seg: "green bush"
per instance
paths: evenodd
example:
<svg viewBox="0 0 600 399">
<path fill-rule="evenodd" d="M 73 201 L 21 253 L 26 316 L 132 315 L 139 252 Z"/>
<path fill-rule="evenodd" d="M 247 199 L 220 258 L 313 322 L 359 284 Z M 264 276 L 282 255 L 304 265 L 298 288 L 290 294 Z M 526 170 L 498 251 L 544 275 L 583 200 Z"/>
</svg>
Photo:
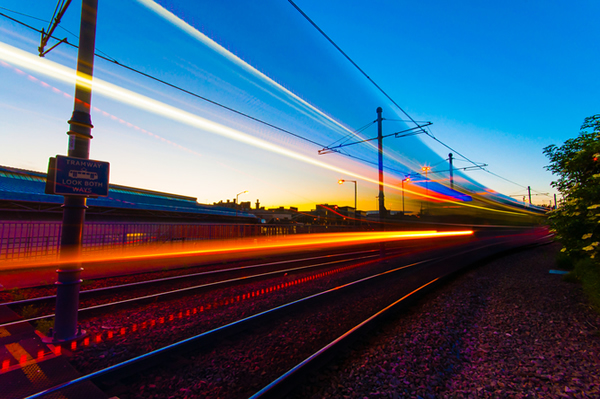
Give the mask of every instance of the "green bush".
<svg viewBox="0 0 600 399">
<path fill-rule="evenodd" d="M 20 313 L 23 318 L 28 319 L 36 317 L 40 314 L 40 310 L 37 306 L 33 305 L 27 305 L 22 308 Z"/>
<path fill-rule="evenodd" d="M 551 145 L 544 148 L 544 153 L 551 162 L 546 168 L 559 178 L 551 184 L 563 195 L 563 200 L 557 209 L 549 213 L 549 220 L 556 237 L 563 245 L 562 252 L 565 256 L 557 257 L 557 264 L 566 269 L 569 261 L 574 262 L 574 271 L 565 279 L 570 280 L 576 279 L 581 281 L 584 291 L 588 296 L 593 307 L 600 312 L 600 113 L 585 119 L 578 136 L 568 140 L 561 146 Z"/>
<path fill-rule="evenodd" d="M 573 270 L 574 268 L 574 261 L 572 257 L 563 252 L 562 252 L 557 255 L 556 264 L 557 269 L 562 270 Z"/>
<path fill-rule="evenodd" d="M 589 258 L 585 258 L 575 263 L 575 267 L 572 273 L 582 284 L 583 291 L 588 297 L 592 306 L 596 311 L 600 312 L 600 265 Z"/>
<path fill-rule="evenodd" d="M 23 292 L 23 291 L 18 288 L 13 288 L 8 291 L 11 296 L 11 301 L 18 301 L 26 299 L 28 299 L 26 295 Z"/>
<path fill-rule="evenodd" d="M 34 323 L 36 329 L 46 336 L 48 335 L 50 328 L 53 328 L 54 322 L 54 318 L 50 318 L 52 319 L 43 319 L 39 320 Z"/>
</svg>

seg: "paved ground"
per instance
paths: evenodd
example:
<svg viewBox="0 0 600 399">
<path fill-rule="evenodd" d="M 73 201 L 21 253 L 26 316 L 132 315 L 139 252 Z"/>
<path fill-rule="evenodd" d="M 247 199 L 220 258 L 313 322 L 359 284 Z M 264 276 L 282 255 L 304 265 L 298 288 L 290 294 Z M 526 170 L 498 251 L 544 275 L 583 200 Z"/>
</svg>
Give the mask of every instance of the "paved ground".
<svg viewBox="0 0 600 399">
<path fill-rule="evenodd" d="M 523 251 L 501 258 L 465 273 L 447 286 L 430 295 L 406 315 L 374 334 L 370 340 L 354 348 L 350 356 L 308 383 L 294 397 L 303 398 L 551 398 L 563 397 L 600 398 L 600 315 L 593 312 L 587 304 L 578 285 L 564 281 L 561 275 L 550 274 L 549 270 L 556 268 L 555 257 L 561 245 L 553 244 Z"/>
</svg>

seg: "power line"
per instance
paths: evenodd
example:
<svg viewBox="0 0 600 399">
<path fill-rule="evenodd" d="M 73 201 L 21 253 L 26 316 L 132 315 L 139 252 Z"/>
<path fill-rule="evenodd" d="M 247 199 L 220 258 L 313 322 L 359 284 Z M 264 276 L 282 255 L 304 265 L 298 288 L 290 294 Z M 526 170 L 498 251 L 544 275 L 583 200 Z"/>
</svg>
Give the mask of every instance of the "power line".
<svg viewBox="0 0 600 399">
<path fill-rule="evenodd" d="M 222 108 L 239 115 L 257 122 L 305 141 L 323 148 L 325 145 L 299 135 L 290 131 L 272 124 L 217 102 L 209 99 L 193 92 L 176 85 L 163 80 L 121 63 L 111 57 L 104 56 L 97 53 L 95 55 L 100 58 L 112 63 L 165 85 Z M 39 33 L 43 32 L 29 25 L 15 19 L 0 12 L 0 15 L 20 24 Z M 74 48 L 78 48 L 77 45 L 64 41 L 64 43 Z M 52 36 L 48 36 L 53 38 L 57 39 Z"/>
<path fill-rule="evenodd" d="M 143 72 L 136 69 L 120 63 L 112 57 L 101 55 L 97 53 L 95 55 L 100 58 L 119 66 L 173 88 L 233 112 L 293 136 L 316 145 L 322 148 L 326 146 L 322 144 L 298 135 L 285 129 L 279 127 L 226 106 L 170 83 Z M 337 152 L 341 155 L 361 161 L 368 164 L 377 165 L 376 163 L 348 153 Z M 41 34 L 40 30 L 0 12 L 0 16 L 3 16 Z M 338 140 L 338 141 L 346 139 L 353 134 L 359 133 L 372 125 L 376 121 L 372 121 L 354 132 Z M 407 172 L 391 168 L 386 168 L 387 170 L 394 171 L 399 173 L 406 174 Z M 43 22 L 49 22 L 21 13 L 17 13 L 22 15 L 37 19 Z M 66 44 L 74 48 L 78 48 L 78 46 L 65 41 Z M 8 11 L 15 12 L 13 11 L 0 7 Z"/>
<path fill-rule="evenodd" d="M 107 61 L 158 82 L 190 95 L 223 108 L 230 111 L 278 130 L 323 148 L 325 145 L 301 136 L 289 131 L 236 110 L 204 97 L 185 89 L 121 63 L 115 59 L 107 55 L 103 55 L 96 53 L 96 56 Z M 377 121 L 373 121 L 336 141 L 347 140 L 354 134 L 362 132 Z M 341 155 L 361 161 L 368 164 L 377 165 L 376 163 L 354 155 L 344 152 L 337 152 Z M 0 16 L 3 16 L 41 34 L 40 30 L 0 12 Z M 48 21 L 0 7 L 8 11 L 39 20 L 43 22 L 48 22 Z M 385 169 L 404 174 L 408 173 L 407 172 L 392 168 Z M 78 46 L 66 41 L 64 43 L 74 48 L 78 48 Z M 67 31 L 76 37 L 78 36 L 68 31 Z"/>
<path fill-rule="evenodd" d="M 527 189 L 527 186 L 524 186 L 520 184 L 505 178 L 490 171 L 484 168 L 481 168 L 485 171 L 499 178 L 516 185 L 523 188 Z"/>
<path fill-rule="evenodd" d="M 331 145 L 341 142 L 340 144 L 342 144 L 348 141 L 351 137 L 355 136 L 365 130 L 376 122 L 377 121 L 372 121 L 360 128 L 348 134 L 333 142 Z"/>
<path fill-rule="evenodd" d="M 28 17 L 29 18 L 35 19 L 42 22 L 48 23 L 50 21 L 36 17 L 23 13 L 12 10 L 4 7 L 0 7 L 0 9 L 16 14 Z M 13 21 L 18 22 L 18 21 L 13 19 Z M 1 14 L 5 16 L 7 15 Z"/>
<path fill-rule="evenodd" d="M 288 0 L 291 5 L 316 29 L 353 65 L 387 98 L 405 115 L 419 128 L 428 136 L 445 147 L 459 155 L 477 167 L 504 180 L 523 187 L 522 185 L 511 181 L 491 172 L 479 165 L 438 139 L 430 132 L 426 130 L 406 112 L 369 76 L 332 40 L 316 23 L 293 2 L 293 0 Z M 396 121 L 402 121 L 401 119 Z"/>
<path fill-rule="evenodd" d="M 178 86 L 121 63 L 102 52 L 98 51 L 95 56 L 160 83 L 217 106 L 264 125 L 325 149 L 326 146 L 322 144 L 265 121 L 242 112 Z M 436 138 L 434 135 L 423 128 L 429 125 L 422 125 L 410 116 L 346 54 L 319 27 L 291 0 L 287 0 L 339 51 L 379 90 L 417 126 L 411 130 L 418 129 L 439 143 L 462 157 L 475 166 L 499 178 L 524 188 L 526 187 L 496 174 L 482 167 Z M 1 12 L 0 15 L 30 29 L 39 33 L 43 33 L 43 29 L 41 30 L 9 16 Z M 364 130 L 376 122 L 373 121 L 355 131 L 335 141 L 338 142 L 342 140 L 348 141 L 351 136 Z M 335 151 L 342 155 L 356 159 L 369 164 L 376 165 L 376 163 L 345 152 Z M 13 13 L 44 22 L 48 23 L 49 21 L 2 7 L 0 8 Z M 63 42 L 73 48 L 79 47 L 63 38 Z M 386 167 L 385 169 L 404 174 L 408 172 Z M 77 38 L 77 35 L 59 25 L 59 27 Z M 385 118 L 390 121 L 409 122 L 405 120 Z M 50 35 L 48 37 L 58 40 L 58 38 Z"/>
<path fill-rule="evenodd" d="M 448 149 L 454 152 L 462 157 L 466 160 L 471 163 L 475 166 L 479 166 L 479 165 L 462 154 L 444 143 L 438 139 L 429 132 L 426 131 L 425 134 L 434 140 Z"/>
<path fill-rule="evenodd" d="M 409 118 L 411 122 L 415 124 L 417 127 L 422 129 L 422 126 L 418 123 L 405 111 L 369 76 L 338 46 L 321 28 L 291 0 L 288 0 L 290 4 L 299 11 L 306 20 L 311 24 L 349 61 L 388 99 L 405 115 Z"/>
</svg>

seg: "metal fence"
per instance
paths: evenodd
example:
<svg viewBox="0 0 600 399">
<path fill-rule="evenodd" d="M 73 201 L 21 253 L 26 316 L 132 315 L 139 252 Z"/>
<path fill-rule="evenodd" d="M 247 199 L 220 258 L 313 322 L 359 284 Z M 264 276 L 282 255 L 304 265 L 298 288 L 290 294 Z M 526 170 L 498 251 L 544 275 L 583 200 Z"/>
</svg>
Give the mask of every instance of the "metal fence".
<svg viewBox="0 0 600 399">
<path fill-rule="evenodd" d="M 115 249 L 153 243 L 159 244 L 200 240 L 243 238 L 247 237 L 342 231 L 346 231 L 349 227 L 341 226 L 318 226 L 239 224 L 202 224 L 116 223 L 95 223 L 91 222 L 84 225 L 82 241 L 82 251 L 87 252 L 97 250 Z M 62 222 L 18 222 L 6 221 L 0 223 L 0 261 L 7 260 L 16 260 L 25 258 L 58 257 L 59 250 Z"/>
</svg>

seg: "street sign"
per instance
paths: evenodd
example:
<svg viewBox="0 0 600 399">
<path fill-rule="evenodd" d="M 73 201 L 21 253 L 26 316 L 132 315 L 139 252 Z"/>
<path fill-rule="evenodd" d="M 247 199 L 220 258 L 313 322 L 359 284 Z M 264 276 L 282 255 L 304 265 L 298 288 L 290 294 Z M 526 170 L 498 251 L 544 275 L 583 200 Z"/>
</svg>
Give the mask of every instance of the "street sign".
<svg viewBox="0 0 600 399">
<path fill-rule="evenodd" d="M 46 193 L 62 195 L 71 195 L 95 197 L 104 196 L 108 196 L 109 168 L 109 163 L 105 162 L 87 159 L 62 156 L 58 155 L 54 158 L 50 158 L 49 168 L 47 176 Z"/>
</svg>

